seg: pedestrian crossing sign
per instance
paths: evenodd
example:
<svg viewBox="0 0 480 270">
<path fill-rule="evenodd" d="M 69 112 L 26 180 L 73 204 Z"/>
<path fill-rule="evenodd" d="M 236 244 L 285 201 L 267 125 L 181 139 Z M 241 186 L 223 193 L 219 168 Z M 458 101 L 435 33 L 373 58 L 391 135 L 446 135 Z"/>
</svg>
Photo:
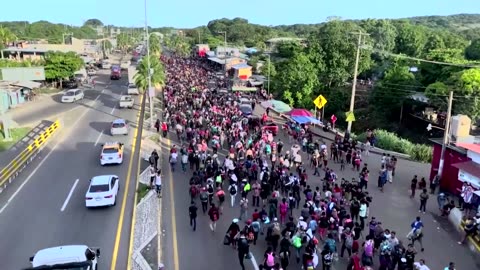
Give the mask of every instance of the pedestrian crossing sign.
<svg viewBox="0 0 480 270">
<path fill-rule="evenodd" d="M 321 109 L 326 105 L 327 101 L 325 97 L 322 96 L 324 95 L 319 95 L 313 102 L 319 110 L 320 109 Z"/>
<path fill-rule="evenodd" d="M 351 111 L 345 113 L 346 117 L 346 122 L 353 122 L 355 121 L 355 117 L 353 112 Z"/>
</svg>

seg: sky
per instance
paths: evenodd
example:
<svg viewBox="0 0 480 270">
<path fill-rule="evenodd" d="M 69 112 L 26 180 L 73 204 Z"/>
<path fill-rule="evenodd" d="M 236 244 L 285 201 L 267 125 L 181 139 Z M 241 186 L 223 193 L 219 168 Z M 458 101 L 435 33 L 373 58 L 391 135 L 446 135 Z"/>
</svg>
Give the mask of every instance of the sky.
<svg viewBox="0 0 480 270">
<path fill-rule="evenodd" d="M 218 0 L 201 1 L 195 0 L 173 0 L 169 1 L 147 0 L 147 17 L 148 25 L 154 27 L 170 26 L 177 28 L 191 28 L 202 25 L 206 25 L 210 20 L 225 18 L 231 19 L 238 17 L 248 19 L 250 23 L 266 25 L 287 25 L 305 23 L 310 24 L 324 22 L 329 16 L 337 16 L 343 19 L 390 18 L 401 18 L 417 16 L 448 15 L 463 13 L 480 14 L 480 0 L 329 0 L 299 0 L 295 1 L 283 0 L 243 0 L 238 1 Z M 2 1 L 2 11 L 0 15 L 0 21 L 28 21 L 33 22 L 41 20 L 72 25 L 82 25 L 85 20 L 92 18 L 100 19 L 104 24 L 128 27 L 142 26 L 145 22 L 144 0 L 22 0 L 20 5 L 14 1 Z"/>
</svg>

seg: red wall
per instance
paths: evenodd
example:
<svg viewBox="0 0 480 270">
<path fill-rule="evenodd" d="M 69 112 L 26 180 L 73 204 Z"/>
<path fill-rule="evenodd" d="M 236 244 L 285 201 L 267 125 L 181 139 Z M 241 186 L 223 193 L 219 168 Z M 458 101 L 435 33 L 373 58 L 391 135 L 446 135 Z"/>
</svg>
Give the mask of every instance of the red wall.
<svg viewBox="0 0 480 270">
<path fill-rule="evenodd" d="M 459 169 L 450 165 L 454 164 L 468 161 L 472 160 L 465 155 L 449 148 L 446 148 L 444 165 L 443 174 L 442 180 L 440 184 L 440 188 L 450 193 L 457 194 L 459 193 L 458 189 L 460 189 L 462 185 L 462 182 L 458 180 L 458 173 Z M 433 179 L 437 173 L 440 160 L 442 146 L 438 144 L 434 144 L 433 156 L 431 166 L 430 179 Z"/>
</svg>

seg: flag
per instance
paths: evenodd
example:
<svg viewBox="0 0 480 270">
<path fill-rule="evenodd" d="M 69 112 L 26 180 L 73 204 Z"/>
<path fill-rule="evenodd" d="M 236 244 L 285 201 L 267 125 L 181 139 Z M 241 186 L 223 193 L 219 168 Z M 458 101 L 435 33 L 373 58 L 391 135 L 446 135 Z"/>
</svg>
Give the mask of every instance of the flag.
<svg viewBox="0 0 480 270">
<path fill-rule="evenodd" d="M 323 108 L 326 105 L 327 101 L 325 97 L 322 96 L 324 95 L 319 95 L 313 102 L 316 106 L 319 109 Z"/>
</svg>

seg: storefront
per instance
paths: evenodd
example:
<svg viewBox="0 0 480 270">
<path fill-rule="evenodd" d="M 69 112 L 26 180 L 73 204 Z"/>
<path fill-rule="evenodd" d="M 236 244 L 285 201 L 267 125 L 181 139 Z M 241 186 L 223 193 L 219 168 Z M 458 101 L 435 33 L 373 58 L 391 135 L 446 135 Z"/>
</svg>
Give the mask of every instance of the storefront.
<svg viewBox="0 0 480 270">
<path fill-rule="evenodd" d="M 252 67 L 245 63 L 240 63 L 242 64 L 239 64 L 232 66 L 234 79 L 235 78 L 238 78 L 244 80 L 248 80 L 252 75 Z"/>
</svg>

